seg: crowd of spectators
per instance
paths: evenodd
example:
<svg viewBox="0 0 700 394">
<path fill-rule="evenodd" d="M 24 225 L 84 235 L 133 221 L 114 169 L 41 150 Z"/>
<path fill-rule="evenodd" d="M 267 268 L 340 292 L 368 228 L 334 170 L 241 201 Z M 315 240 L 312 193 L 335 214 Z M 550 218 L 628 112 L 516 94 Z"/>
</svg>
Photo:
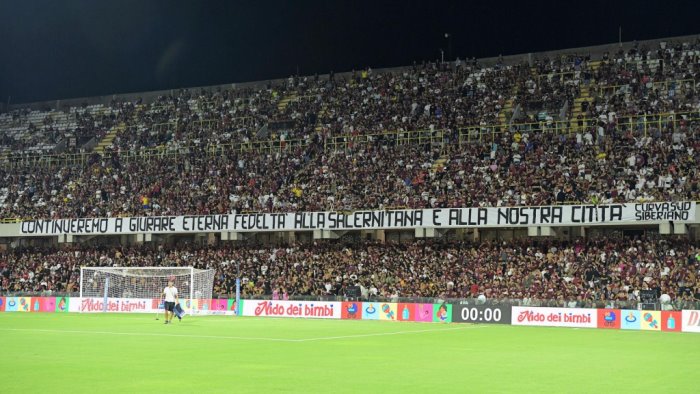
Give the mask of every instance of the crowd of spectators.
<svg viewBox="0 0 700 394">
<path fill-rule="evenodd" d="M 589 125 L 616 123 L 619 118 L 648 114 L 685 115 L 698 110 L 697 77 L 700 53 L 698 43 L 678 43 L 670 44 L 662 43 L 656 49 L 637 45 L 628 51 L 620 51 L 611 55 L 606 54 L 597 69 L 584 77 L 589 81 L 592 100 L 584 104 L 584 110 L 580 117 L 594 120 Z"/>
<path fill-rule="evenodd" d="M 0 114 L 0 150 L 5 152 L 4 160 L 9 161 L 30 156 L 39 156 L 49 154 L 70 154 L 84 152 L 88 143 L 102 138 L 110 130 L 119 124 L 131 118 L 128 109 L 133 108 L 133 104 L 126 102 L 118 102 L 114 101 L 109 106 L 97 105 L 85 105 L 78 107 L 71 107 L 67 112 L 51 110 L 40 111 L 16 110 L 11 113 Z"/>
<path fill-rule="evenodd" d="M 102 112 L 72 109 L 77 139 L 103 135 L 118 124 L 119 130 L 110 147 L 78 164 L 58 166 L 12 166 L 0 171 L 0 218 L 39 218 L 226 213 L 236 211 L 278 212 L 300 210 L 377 209 L 403 207 L 487 206 L 680 200 L 698 199 L 697 165 L 700 145 L 698 114 L 700 108 L 694 81 L 700 48 L 697 43 L 662 44 L 656 50 L 640 47 L 606 56 L 594 70 L 588 57 L 574 55 L 536 60 L 532 66 L 526 64 L 481 66 L 477 61 L 414 64 L 399 71 L 378 72 L 368 69 L 343 75 L 292 77 L 281 83 L 254 88 L 208 90 L 183 90 L 147 103 L 116 102 Z M 582 85 L 590 87 L 591 98 L 569 132 L 548 133 L 529 127 L 485 127 L 497 124 L 506 101 L 513 99 L 516 104 L 571 101 Z M 405 131 L 427 129 L 430 141 L 400 143 Z M 276 147 L 263 153 L 253 148 L 255 141 L 278 140 Z M 21 123 L 26 115 L 19 111 L 11 120 Z M 499 133 L 481 135 L 479 127 Z M 477 127 L 465 135 L 461 130 L 470 125 Z M 326 142 L 343 136 L 341 145 Z M 388 136 L 374 135 L 386 131 L 397 132 Z M 158 152 L 142 156 L 144 149 Z"/>
<path fill-rule="evenodd" d="M 48 139 L 66 139 L 77 136 L 79 142 L 85 142 L 86 137 L 100 138 L 117 124 L 124 124 L 113 144 L 114 150 L 131 152 L 158 147 L 175 150 L 183 146 L 234 143 L 260 139 L 303 139 L 320 127 L 326 135 L 346 135 L 380 133 L 388 130 L 455 129 L 469 125 L 495 124 L 506 100 L 514 98 L 515 86 L 524 83 L 529 76 L 520 71 L 529 69 L 526 64 L 511 66 L 498 65 L 486 67 L 475 61 L 459 61 L 452 63 L 431 63 L 416 64 L 399 71 L 373 72 L 370 68 L 344 75 L 330 73 L 330 77 L 292 77 L 281 83 L 269 83 L 256 88 L 235 88 L 212 90 L 182 90 L 170 95 L 161 96 L 147 104 L 138 100 L 134 102 L 116 102 L 97 108 L 74 107 L 66 111 L 33 112 L 18 110 L 0 116 L 0 133 L 3 146 L 18 153 L 26 153 L 31 144 Z M 542 68 L 554 73 L 569 68 L 568 63 L 559 61 Z M 12 127 L 20 127 L 28 132 L 29 137 L 21 139 L 7 135 Z M 259 132 L 266 126 L 281 121 L 290 126 L 273 132 Z M 59 117 L 66 123 L 58 137 L 51 125 L 52 119 Z M 552 93 L 538 88 L 536 95 Z M 285 98 L 290 102 L 280 105 Z"/>
<path fill-rule="evenodd" d="M 0 116 L 0 159 L 10 162 L 60 147 L 63 152 L 78 153 L 89 139 L 101 140 L 109 131 L 118 130 L 111 146 L 79 163 L 56 166 L 4 166 L 0 168 L 0 218 L 56 218 L 205 214 L 251 211 L 262 212 L 525 205 L 700 200 L 700 107 L 696 79 L 700 57 L 700 44 L 696 43 L 665 43 L 656 48 L 637 47 L 604 56 L 595 68 L 589 57 L 574 55 L 537 60 L 532 64 L 482 66 L 476 60 L 418 64 L 396 71 L 376 72 L 370 68 L 343 75 L 297 77 L 256 88 L 178 91 L 149 102 L 114 102 L 104 108 L 74 108 L 65 113 L 17 111 Z M 444 240 L 394 243 L 320 241 L 276 247 L 229 243 L 210 246 L 152 244 L 124 246 L 75 245 L 65 248 L 16 248 L 0 253 L 0 293 L 77 293 L 81 266 L 191 266 L 216 269 L 214 292 L 222 297 L 232 297 L 239 262 L 245 297 L 341 297 L 349 286 L 360 286 L 364 298 L 472 298 L 482 293 L 489 299 L 516 299 L 518 303 L 582 307 L 636 304 L 643 289 L 670 295 L 675 308 L 700 308 L 700 248 L 686 239 L 647 237 L 563 241 L 523 239 L 474 243 Z M 574 128 L 553 132 L 554 114 L 571 105 L 585 87 L 591 94 L 576 118 L 567 119 Z M 547 110 L 544 127 L 514 126 L 501 122 L 506 104 L 526 115 Z M 401 139 L 414 130 L 427 130 L 428 141 Z M 274 140 L 276 149 L 260 152 L 255 143 Z"/>
<path fill-rule="evenodd" d="M 515 102 L 527 111 L 543 111 L 549 113 L 558 113 L 565 103 L 573 103 L 574 99 L 579 96 L 581 86 L 590 82 L 586 77 L 591 71 L 589 56 L 575 55 L 569 55 L 560 57 L 540 59 L 532 68 L 520 68 L 521 77 L 517 79 Z"/>
<path fill-rule="evenodd" d="M 216 270 L 214 293 L 222 297 L 231 297 L 235 292 L 236 269 L 239 263 L 243 297 L 342 297 L 349 286 L 360 286 L 363 297 L 392 299 L 418 297 L 447 299 L 472 298 L 482 294 L 491 299 L 514 299 L 524 303 L 545 302 L 552 305 L 585 307 L 639 302 L 640 290 L 656 290 L 658 294 L 668 294 L 677 308 L 700 302 L 700 249 L 685 239 L 650 237 L 605 238 L 570 242 L 524 239 L 502 242 L 413 241 L 404 243 L 344 242 L 325 241 L 276 247 L 219 245 L 215 246 L 198 246 L 182 244 L 175 246 L 153 245 L 115 247 L 75 246 L 68 249 L 17 249 L 0 255 L 0 292 L 73 293 L 79 291 L 80 266 L 191 266 Z"/>
<path fill-rule="evenodd" d="M 208 158 L 193 152 L 189 155 L 135 162 L 122 163 L 117 155 L 110 158 L 97 157 L 91 165 L 84 167 L 43 168 L 27 173 L 18 173 L 13 170 L 0 170 L 0 176 L 7 185 L 3 217 L 107 217 L 121 215 L 162 215 L 209 214 L 231 212 L 233 206 L 261 210 L 271 210 L 272 196 L 279 192 L 303 163 L 303 155 L 298 155 L 293 152 L 282 152 L 266 155 L 255 153 L 242 153 L 232 157 Z"/>
<path fill-rule="evenodd" d="M 592 135 L 589 131 L 568 136 L 545 133 L 514 132 L 492 142 L 476 142 L 462 145 L 429 143 L 397 145 L 396 141 L 379 139 L 340 150 L 324 150 L 321 139 L 314 139 L 306 145 L 269 153 L 241 152 L 212 155 L 196 149 L 174 156 L 167 155 L 125 162 L 116 151 L 105 157 L 96 156 L 87 166 L 75 166 L 0 170 L 0 216 L 29 218 L 95 217 L 204 214 L 252 211 L 265 212 L 372 209 L 563 204 L 572 202 L 593 203 L 699 200 L 697 164 L 700 160 L 700 130 L 695 123 L 681 121 L 664 130 L 654 128 L 648 133 L 629 127 L 607 128 Z"/>
</svg>

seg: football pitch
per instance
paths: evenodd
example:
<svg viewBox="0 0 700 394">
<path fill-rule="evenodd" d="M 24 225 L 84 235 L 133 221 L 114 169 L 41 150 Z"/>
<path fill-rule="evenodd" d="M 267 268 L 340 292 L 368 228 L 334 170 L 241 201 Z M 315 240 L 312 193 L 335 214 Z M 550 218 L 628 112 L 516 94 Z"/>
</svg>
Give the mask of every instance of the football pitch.
<svg viewBox="0 0 700 394">
<path fill-rule="evenodd" d="M 0 393 L 283 393 L 498 392 L 520 393 L 527 392 L 691 392 L 697 388 L 700 347 L 700 336 L 696 334 L 658 332 L 481 325 L 337 320 L 309 320 L 216 316 L 189 318 L 166 325 L 151 314 L 75 314 L 1 313 L 0 318 Z"/>
</svg>

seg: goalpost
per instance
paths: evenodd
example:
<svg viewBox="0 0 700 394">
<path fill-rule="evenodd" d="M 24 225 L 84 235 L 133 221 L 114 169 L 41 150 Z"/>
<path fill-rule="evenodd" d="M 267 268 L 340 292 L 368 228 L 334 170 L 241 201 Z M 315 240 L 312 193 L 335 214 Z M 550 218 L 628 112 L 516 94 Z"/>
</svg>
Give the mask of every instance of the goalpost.
<svg viewBox="0 0 700 394">
<path fill-rule="evenodd" d="M 190 315 L 208 314 L 210 310 L 205 310 L 205 304 L 199 301 L 212 299 L 212 294 L 215 271 L 211 269 L 205 270 L 188 267 L 81 267 L 80 282 L 80 293 L 81 305 L 84 300 L 93 301 L 97 308 L 93 305 L 89 310 L 93 312 L 119 312 L 124 311 L 153 312 L 163 308 L 159 306 L 163 291 L 171 279 L 178 292 L 178 297 L 184 310 Z M 136 310 L 131 310 L 133 304 Z"/>
</svg>

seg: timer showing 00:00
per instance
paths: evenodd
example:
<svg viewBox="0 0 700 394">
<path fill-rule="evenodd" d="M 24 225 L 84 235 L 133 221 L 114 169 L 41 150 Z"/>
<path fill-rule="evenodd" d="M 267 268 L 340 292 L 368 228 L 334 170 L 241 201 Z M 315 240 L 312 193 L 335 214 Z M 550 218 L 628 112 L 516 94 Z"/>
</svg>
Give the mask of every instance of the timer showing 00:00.
<svg viewBox="0 0 700 394">
<path fill-rule="evenodd" d="M 501 311 L 500 309 L 482 308 L 484 309 L 474 308 L 463 308 L 461 311 L 461 316 L 463 320 L 468 321 L 500 322 L 502 317 Z"/>
</svg>

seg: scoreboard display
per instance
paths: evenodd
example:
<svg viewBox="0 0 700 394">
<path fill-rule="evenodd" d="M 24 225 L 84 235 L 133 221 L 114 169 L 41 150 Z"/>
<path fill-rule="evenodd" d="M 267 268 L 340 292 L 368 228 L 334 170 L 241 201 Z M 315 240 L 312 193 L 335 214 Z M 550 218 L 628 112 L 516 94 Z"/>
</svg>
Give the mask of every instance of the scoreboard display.
<svg viewBox="0 0 700 394">
<path fill-rule="evenodd" d="M 500 324 L 511 324 L 511 305 L 479 305 L 453 304 L 453 313 L 452 322 L 471 323 Z"/>
</svg>

